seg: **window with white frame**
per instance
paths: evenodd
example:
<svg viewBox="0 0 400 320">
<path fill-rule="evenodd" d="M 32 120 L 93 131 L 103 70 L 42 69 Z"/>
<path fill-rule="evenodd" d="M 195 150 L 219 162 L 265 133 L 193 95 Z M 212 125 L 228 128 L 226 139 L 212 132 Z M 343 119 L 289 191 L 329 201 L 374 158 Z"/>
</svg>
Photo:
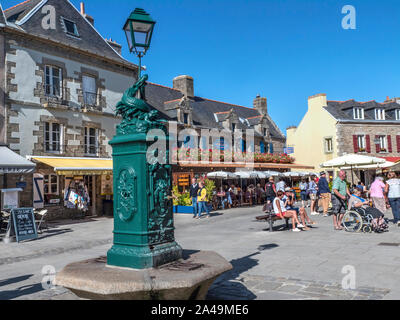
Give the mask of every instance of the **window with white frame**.
<svg viewBox="0 0 400 320">
<path fill-rule="evenodd" d="M 353 108 L 353 118 L 357 120 L 364 119 L 364 109 L 362 108 Z"/>
<path fill-rule="evenodd" d="M 48 174 L 50 175 L 44 175 L 44 194 L 47 195 L 51 194 L 52 195 L 58 195 L 59 193 L 59 180 L 57 175 L 53 174 Z"/>
<path fill-rule="evenodd" d="M 333 139 L 331 138 L 325 138 L 325 152 L 328 153 L 332 153 L 333 151 Z"/>
<path fill-rule="evenodd" d="M 386 152 L 388 151 L 387 144 L 387 136 L 379 136 L 379 143 L 380 151 L 382 152 Z"/>
<path fill-rule="evenodd" d="M 357 143 L 359 152 L 365 152 L 366 150 L 366 139 L 365 135 L 358 135 L 357 138 Z"/>
<path fill-rule="evenodd" d="M 62 149 L 62 138 L 63 134 L 62 130 L 63 126 L 59 123 L 45 122 L 45 151 L 48 152 L 61 153 Z"/>
<path fill-rule="evenodd" d="M 62 69 L 61 69 L 57 67 L 45 65 L 45 94 L 49 96 L 57 97 L 61 98 L 62 96 Z"/>
<path fill-rule="evenodd" d="M 395 118 L 396 120 L 400 120 L 400 109 L 396 109 L 395 112 Z"/>
<path fill-rule="evenodd" d="M 83 92 L 84 104 L 88 106 L 96 106 L 97 104 L 97 95 L 96 78 L 95 78 L 91 76 L 83 75 L 82 78 L 82 88 Z"/>
<path fill-rule="evenodd" d="M 375 108 L 375 119 L 378 120 L 385 120 L 385 110 L 381 108 L 377 108 L 376 110 Z"/>
<path fill-rule="evenodd" d="M 89 127 L 85 127 L 84 137 L 85 141 L 84 140 L 85 153 L 86 155 L 90 155 L 94 156 L 98 154 L 98 129 Z"/>
</svg>

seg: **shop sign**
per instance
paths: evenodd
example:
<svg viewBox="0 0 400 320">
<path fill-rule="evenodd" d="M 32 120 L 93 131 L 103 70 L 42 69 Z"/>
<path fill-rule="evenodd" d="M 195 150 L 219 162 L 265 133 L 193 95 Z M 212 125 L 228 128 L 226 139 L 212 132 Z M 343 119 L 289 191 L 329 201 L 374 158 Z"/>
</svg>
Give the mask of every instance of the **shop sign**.
<svg viewBox="0 0 400 320">
<path fill-rule="evenodd" d="M 113 195 L 113 179 L 112 175 L 108 175 L 102 175 L 101 178 L 101 195 Z"/>
<path fill-rule="evenodd" d="M 17 188 L 26 189 L 27 185 L 27 183 L 25 182 L 17 182 L 16 185 Z"/>
<path fill-rule="evenodd" d="M 1 189 L 3 201 L 2 202 L 3 209 L 11 209 L 18 208 L 19 204 L 19 192 L 23 191 L 22 189 L 19 188 L 15 189 Z"/>
<path fill-rule="evenodd" d="M 190 184 L 190 176 L 187 174 L 183 175 L 178 175 L 178 186 L 185 187 L 189 186 Z"/>
</svg>

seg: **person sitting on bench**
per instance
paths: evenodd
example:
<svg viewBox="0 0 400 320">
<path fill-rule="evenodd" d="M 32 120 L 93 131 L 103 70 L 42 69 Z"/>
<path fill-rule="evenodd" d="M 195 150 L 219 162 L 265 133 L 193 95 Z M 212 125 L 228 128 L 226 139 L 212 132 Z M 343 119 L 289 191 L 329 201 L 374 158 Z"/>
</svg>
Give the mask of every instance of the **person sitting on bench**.
<svg viewBox="0 0 400 320">
<path fill-rule="evenodd" d="M 302 231 L 298 228 L 304 228 L 304 226 L 298 220 L 296 211 L 292 210 L 287 210 L 283 201 L 284 192 L 282 191 L 278 191 L 277 193 L 277 197 L 274 199 L 273 204 L 274 212 L 276 216 L 283 220 L 284 219 L 292 219 L 292 231 L 294 232 L 298 232 Z"/>
<path fill-rule="evenodd" d="M 285 204 L 287 210 L 297 211 L 296 212 L 298 216 L 300 216 L 302 224 L 306 226 L 306 225 L 316 225 L 316 223 L 310 219 L 304 207 L 299 208 L 295 206 L 295 195 L 291 188 L 286 188 L 285 190 L 285 194 L 282 200 Z M 302 230 L 310 230 L 307 226 Z M 307 224 L 306 223 L 307 220 Z"/>
</svg>

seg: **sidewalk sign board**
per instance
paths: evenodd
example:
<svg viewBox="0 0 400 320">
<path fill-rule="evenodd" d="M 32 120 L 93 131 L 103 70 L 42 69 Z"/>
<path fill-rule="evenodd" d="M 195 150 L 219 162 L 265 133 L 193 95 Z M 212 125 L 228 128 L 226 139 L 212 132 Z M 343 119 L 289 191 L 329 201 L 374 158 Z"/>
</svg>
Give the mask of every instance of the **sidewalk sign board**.
<svg viewBox="0 0 400 320">
<path fill-rule="evenodd" d="M 11 211 L 10 223 L 12 223 L 11 228 L 14 228 L 17 242 L 28 240 L 37 239 L 38 237 L 36 226 L 35 218 L 33 208 L 18 208 Z"/>
</svg>

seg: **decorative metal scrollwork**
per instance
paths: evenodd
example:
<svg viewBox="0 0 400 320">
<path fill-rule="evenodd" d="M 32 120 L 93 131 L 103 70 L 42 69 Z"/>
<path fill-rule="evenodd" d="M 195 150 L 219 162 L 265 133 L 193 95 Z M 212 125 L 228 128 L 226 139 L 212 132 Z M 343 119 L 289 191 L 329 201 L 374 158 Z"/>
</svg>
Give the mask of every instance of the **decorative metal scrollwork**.
<svg viewBox="0 0 400 320">
<path fill-rule="evenodd" d="M 133 168 L 125 168 L 120 171 L 118 179 L 117 186 L 117 193 L 118 197 L 117 202 L 117 211 L 121 220 L 128 221 L 132 219 L 134 215 L 138 210 L 137 205 L 137 179 L 136 174 Z"/>
</svg>

